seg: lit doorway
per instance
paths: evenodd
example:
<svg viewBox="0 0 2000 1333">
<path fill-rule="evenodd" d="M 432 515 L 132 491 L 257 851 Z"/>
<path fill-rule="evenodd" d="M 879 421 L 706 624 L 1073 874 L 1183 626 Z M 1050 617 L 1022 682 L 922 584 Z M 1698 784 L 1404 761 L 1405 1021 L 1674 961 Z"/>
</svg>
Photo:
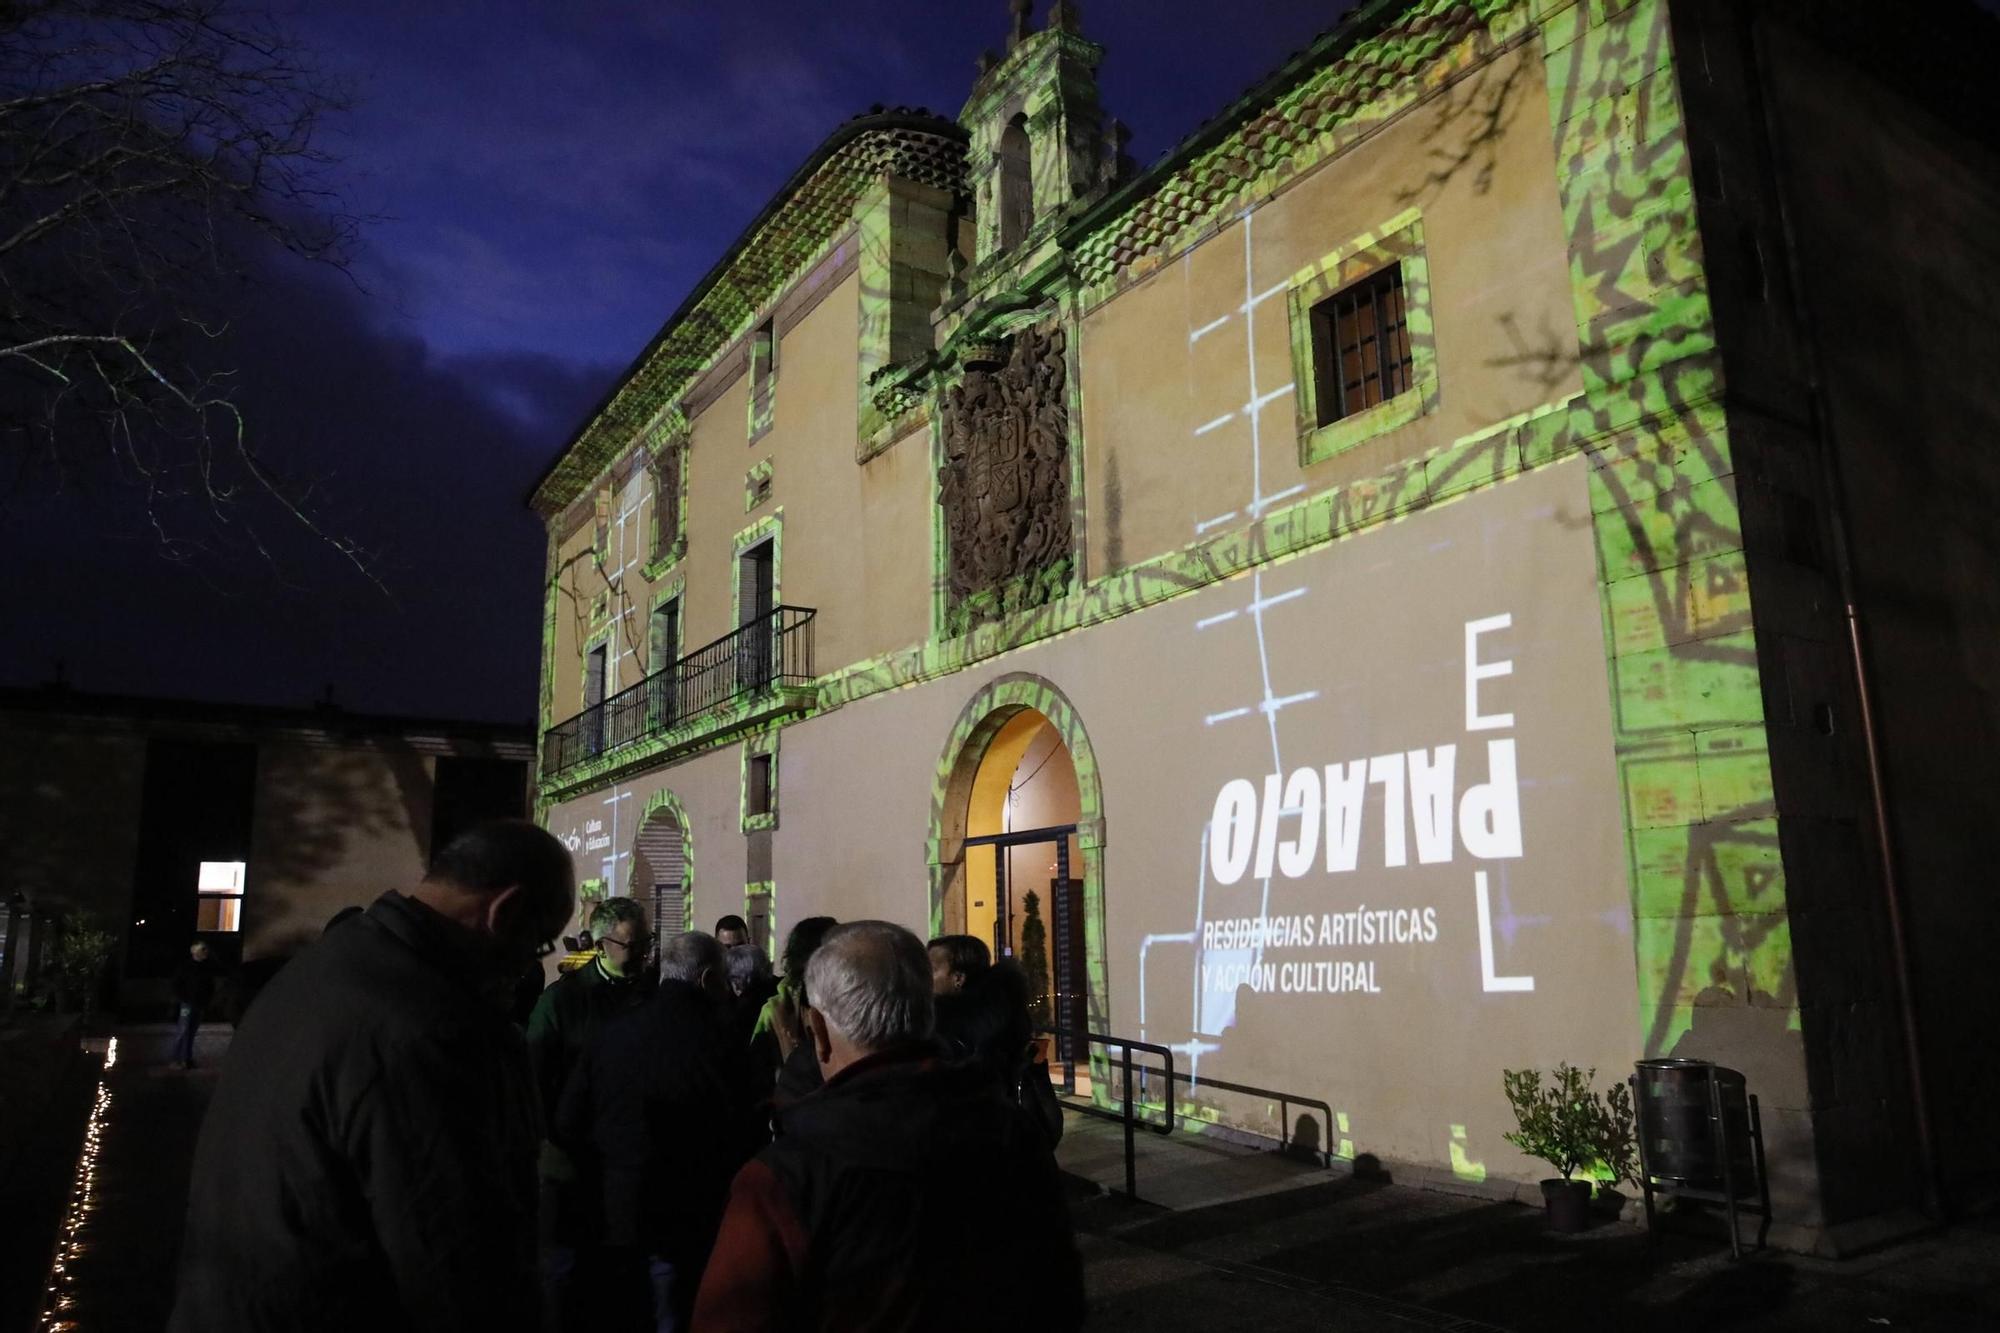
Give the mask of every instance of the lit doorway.
<svg viewBox="0 0 2000 1333">
<path fill-rule="evenodd" d="M 1035 1024 L 1059 1032 L 1053 1056 L 1064 1063 L 1081 1057 L 1080 1045 L 1068 1035 L 1088 1030 L 1089 982 L 1085 959 L 1084 894 L 1085 853 L 1078 836 L 1081 807 L 1076 769 L 1067 746 L 1045 714 L 1024 707 L 1001 724 L 981 756 L 970 786 L 963 854 L 964 932 L 986 941 L 996 958 L 1011 958 L 1026 972 Z"/>
<path fill-rule="evenodd" d="M 984 684 L 963 705 L 941 749 L 929 828 L 931 933 L 967 933 L 1007 951 L 1032 975 L 1031 941 L 1045 957 L 1044 982 L 1030 975 L 1038 1025 L 1060 1034 L 1048 1043 L 1053 1073 L 1065 1086 L 1091 1094 L 1090 1066 L 1104 1057 L 1101 1048 L 1088 1052 L 1082 1034 L 1120 1031 L 1109 1009 L 1110 986 L 1107 968 L 1107 824 L 1097 756 L 1076 709 L 1055 683 L 1031 673 L 1007 673 Z"/>
</svg>

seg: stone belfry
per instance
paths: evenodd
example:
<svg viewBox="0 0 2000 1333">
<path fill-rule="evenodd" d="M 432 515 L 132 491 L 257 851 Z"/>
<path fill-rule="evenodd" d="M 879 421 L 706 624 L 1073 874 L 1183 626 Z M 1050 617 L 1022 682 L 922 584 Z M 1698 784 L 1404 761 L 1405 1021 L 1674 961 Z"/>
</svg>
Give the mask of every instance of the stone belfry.
<svg viewBox="0 0 2000 1333">
<path fill-rule="evenodd" d="M 1095 75 L 1104 49 L 1082 37 L 1079 7 L 1068 0 L 1055 0 L 1040 31 L 1031 30 L 1032 0 L 1009 0 L 1010 27 L 1005 56 L 982 55 L 979 76 L 958 120 L 970 135 L 967 175 L 976 217 L 975 263 L 984 267 L 1001 254 L 1022 253 L 1052 232 L 1054 223 L 1081 201 L 1099 196 L 1129 165 L 1121 155 L 1124 127 L 1102 115 Z"/>
</svg>

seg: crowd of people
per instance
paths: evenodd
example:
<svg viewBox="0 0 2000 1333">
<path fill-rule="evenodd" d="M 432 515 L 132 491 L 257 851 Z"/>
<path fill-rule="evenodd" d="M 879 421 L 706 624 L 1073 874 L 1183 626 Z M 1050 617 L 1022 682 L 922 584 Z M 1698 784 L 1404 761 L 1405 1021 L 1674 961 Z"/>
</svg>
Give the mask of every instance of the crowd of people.
<svg viewBox="0 0 2000 1333">
<path fill-rule="evenodd" d="M 337 923 L 275 976 L 237 1032 L 202 1129 L 194 1165 L 172 1330 L 718 1330 L 1073 1329 L 1083 1322 L 1082 1274 L 1053 1156 L 1062 1118 L 1034 1052 L 1025 979 L 969 935 L 924 941 L 896 923 L 806 918 L 790 928 L 776 972 L 740 917 L 655 940 L 644 906 L 626 897 L 598 901 L 589 912 L 590 948 L 544 990 L 534 968 L 576 910 L 569 852 L 532 823 L 500 821 L 476 827 L 441 850 L 425 880 Z"/>
</svg>

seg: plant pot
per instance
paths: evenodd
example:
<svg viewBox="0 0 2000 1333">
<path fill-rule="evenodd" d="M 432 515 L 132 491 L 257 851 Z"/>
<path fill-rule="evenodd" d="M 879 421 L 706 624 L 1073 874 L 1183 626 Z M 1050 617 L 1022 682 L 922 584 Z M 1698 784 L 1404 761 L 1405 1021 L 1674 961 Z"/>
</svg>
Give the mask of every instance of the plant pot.
<svg viewBox="0 0 2000 1333">
<path fill-rule="evenodd" d="M 1581 1232 L 1591 1224 L 1589 1203 L 1593 1187 L 1588 1180 L 1567 1180 L 1556 1178 L 1540 1181 L 1545 1203 L 1545 1219 L 1549 1230 L 1565 1234 Z"/>
</svg>

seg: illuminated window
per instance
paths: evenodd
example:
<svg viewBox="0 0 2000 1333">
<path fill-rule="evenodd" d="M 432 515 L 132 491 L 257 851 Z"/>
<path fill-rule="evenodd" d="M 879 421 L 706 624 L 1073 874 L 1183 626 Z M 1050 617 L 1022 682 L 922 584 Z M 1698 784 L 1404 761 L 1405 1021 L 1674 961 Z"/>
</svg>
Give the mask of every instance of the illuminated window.
<svg viewBox="0 0 2000 1333">
<path fill-rule="evenodd" d="M 1317 424 L 1324 427 L 1393 398 L 1413 386 L 1413 366 L 1401 264 L 1390 264 L 1360 279 L 1310 308 Z"/>
<path fill-rule="evenodd" d="M 245 863 L 240 862 L 202 862 L 199 867 L 198 884 L 197 931 L 216 933 L 240 931 L 240 913 L 244 892 Z"/>
</svg>

